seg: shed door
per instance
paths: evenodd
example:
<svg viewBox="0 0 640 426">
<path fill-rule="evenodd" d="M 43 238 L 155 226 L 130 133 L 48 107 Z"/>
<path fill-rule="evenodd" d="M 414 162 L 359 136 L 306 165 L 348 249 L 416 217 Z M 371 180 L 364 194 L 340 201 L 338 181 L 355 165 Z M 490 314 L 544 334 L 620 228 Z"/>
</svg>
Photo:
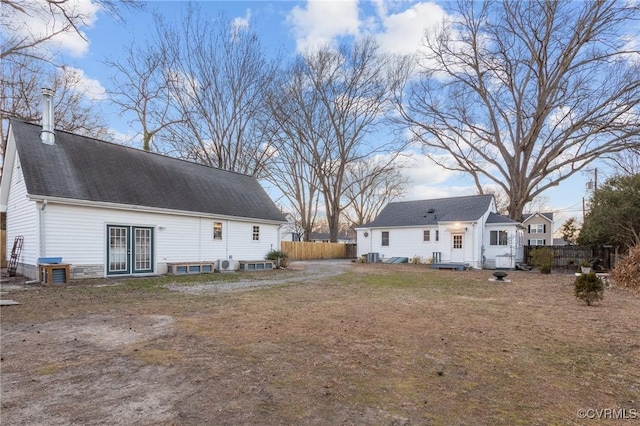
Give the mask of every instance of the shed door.
<svg viewBox="0 0 640 426">
<path fill-rule="evenodd" d="M 146 227 L 107 225 L 107 275 L 122 275 L 144 273 L 153 273 L 153 228 Z"/>
</svg>

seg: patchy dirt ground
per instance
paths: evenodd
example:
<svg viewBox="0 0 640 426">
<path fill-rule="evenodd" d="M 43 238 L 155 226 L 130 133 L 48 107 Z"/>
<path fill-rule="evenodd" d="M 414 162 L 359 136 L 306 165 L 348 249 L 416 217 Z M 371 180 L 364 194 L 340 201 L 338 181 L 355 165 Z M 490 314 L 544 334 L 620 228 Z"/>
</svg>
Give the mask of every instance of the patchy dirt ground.
<svg viewBox="0 0 640 426">
<path fill-rule="evenodd" d="M 640 299 L 616 288 L 607 290 L 602 304 L 587 308 L 573 296 L 573 275 L 510 272 L 511 283 L 488 282 L 489 272 L 434 271 L 419 265 L 379 265 L 314 262 L 294 264 L 291 269 L 244 276 L 234 282 L 221 274 L 195 282 L 87 282 L 65 287 L 12 289 L 1 298 L 19 301 L 21 305 L 1 307 L 1 425 L 112 424 L 116 425 L 277 424 L 595 424 L 594 420 L 581 418 L 579 410 L 612 409 L 629 420 L 640 415 Z"/>
</svg>

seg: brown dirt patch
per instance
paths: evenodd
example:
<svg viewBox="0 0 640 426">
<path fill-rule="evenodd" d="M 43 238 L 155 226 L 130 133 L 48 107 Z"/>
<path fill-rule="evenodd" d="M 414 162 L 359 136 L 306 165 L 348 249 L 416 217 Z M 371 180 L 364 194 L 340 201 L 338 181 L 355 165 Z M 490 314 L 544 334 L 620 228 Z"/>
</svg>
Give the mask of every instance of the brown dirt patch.
<svg viewBox="0 0 640 426">
<path fill-rule="evenodd" d="M 230 424 L 581 424 L 578 409 L 622 409 L 628 415 L 640 414 L 640 299 L 620 289 L 607 289 L 603 303 L 589 308 L 573 297 L 572 275 L 511 272 L 511 284 L 488 283 L 489 271 L 434 271 L 423 265 L 384 265 L 352 264 L 341 276 L 317 275 L 301 267 L 282 275 L 289 284 L 242 291 L 176 291 L 167 285 L 149 286 L 130 284 L 100 286 L 87 283 L 61 288 L 41 288 L 2 296 L 21 302 L 19 306 L 1 307 L 1 424 Z M 307 274 L 304 280 L 289 280 L 296 274 Z M 278 278 L 279 271 L 271 273 L 269 280 Z"/>
</svg>

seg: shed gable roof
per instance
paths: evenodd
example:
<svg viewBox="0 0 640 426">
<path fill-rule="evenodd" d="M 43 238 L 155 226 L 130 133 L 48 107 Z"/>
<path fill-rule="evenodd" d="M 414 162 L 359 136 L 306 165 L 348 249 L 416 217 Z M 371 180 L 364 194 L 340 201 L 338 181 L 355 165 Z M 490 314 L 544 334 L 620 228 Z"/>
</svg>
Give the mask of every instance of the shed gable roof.
<svg viewBox="0 0 640 426">
<path fill-rule="evenodd" d="M 276 221 L 284 221 L 285 218 L 255 178 L 251 176 L 235 173 L 95 139 L 57 130 L 54 145 L 46 145 L 40 142 L 41 126 L 14 119 L 10 122 L 28 193 L 34 195 L 139 206 Z"/>
<path fill-rule="evenodd" d="M 410 226 L 424 226 L 435 225 L 441 222 L 470 221 L 477 220 L 490 208 L 494 195 L 475 195 L 458 197 L 389 203 L 380 213 L 376 219 L 363 227 L 387 227 Z"/>
</svg>

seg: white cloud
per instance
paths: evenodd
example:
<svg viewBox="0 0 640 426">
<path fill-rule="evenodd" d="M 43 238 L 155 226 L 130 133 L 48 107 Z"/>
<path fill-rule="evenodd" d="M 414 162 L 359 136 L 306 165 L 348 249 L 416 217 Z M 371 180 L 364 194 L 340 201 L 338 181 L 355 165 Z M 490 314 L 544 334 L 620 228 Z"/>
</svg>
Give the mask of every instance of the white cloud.
<svg viewBox="0 0 640 426">
<path fill-rule="evenodd" d="M 73 82 L 73 89 L 79 93 L 81 93 L 90 100 L 95 101 L 105 100 L 107 97 L 106 90 L 98 80 L 87 77 L 82 69 L 71 67 L 65 67 L 63 71 L 67 77 L 67 81 Z"/>
<path fill-rule="evenodd" d="M 334 43 L 336 37 L 349 35 L 357 37 L 360 26 L 358 0 L 336 0 L 332 1 L 316 0 L 309 0 L 305 7 L 295 6 L 288 15 L 287 20 L 292 27 L 296 38 L 297 52 L 303 52 Z"/>
<path fill-rule="evenodd" d="M 233 19 L 232 24 L 232 30 L 236 35 L 239 30 L 245 29 L 247 29 L 250 27 L 251 15 L 251 9 L 246 9 L 246 12 L 244 17 L 237 17 Z"/>
<path fill-rule="evenodd" d="M 444 169 L 438 165 L 432 160 L 426 156 L 415 152 L 410 152 L 395 160 L 402 168 L 403 175 L 410 179 L 411 183 L 418 185 L 436 185 L 442 183 L 454 174 L 454 172 Z"/>
<path fill-rule="evenodd" d="M 422 40 L 426 29 L 442 25 L 443 20 L 447 17 L 446 13 L 439 5 L 429 2 L 420 2 L 403 11 L 393 14 L 386 14 L 386 7 L 382 6 L 377 6 L 378 16 L 381 22 L 382 29 L 375 36 L 383 51 L 388 53 L 409 54 L 416 52 L 421 46 Z"/>
<path fill-rule="evenodd" d="M 371 36 L 377 40 L 383 52 L 401 54 L 411 54 L 420 49 L 426 28 L 435 28 L 450 20 L 444 9 L 434 2 L 422 2 L 410 3 L 385 0 L 374 0 L 367 4 L 354 0 L 310 0 L 303 6 L 295 6 L 290 12 L 287 18 L 296 39 L 298 53 L 328 45 L 333 45 L 339 37 L 350 36 L 356 37 Z"/>
<path fill-rule="evenodd" d="M 44 39 L 61 30 L 68 22 L 61 11 L 56 8 L 50 8 L 47 3 L 41 0 L 20 0 L 16 3 L 22 8 L 24 12 L 12 7 L 4 7 L 0 19 L 2 31 L 6 37 L 14 37 L 23 39 L 27 43 Z M 65 52 L 78 57 L 86 53 L 89 43 L 72 28 L 39 45 L 38 49 L 49 53 L 52 49 Z M 96 20 L 100 7 L 90 0 L 71 0 L 63 5 L 67 15 L 79 17 L 73 21 L 79 31 L 90 27 Z"/>
</svg>

